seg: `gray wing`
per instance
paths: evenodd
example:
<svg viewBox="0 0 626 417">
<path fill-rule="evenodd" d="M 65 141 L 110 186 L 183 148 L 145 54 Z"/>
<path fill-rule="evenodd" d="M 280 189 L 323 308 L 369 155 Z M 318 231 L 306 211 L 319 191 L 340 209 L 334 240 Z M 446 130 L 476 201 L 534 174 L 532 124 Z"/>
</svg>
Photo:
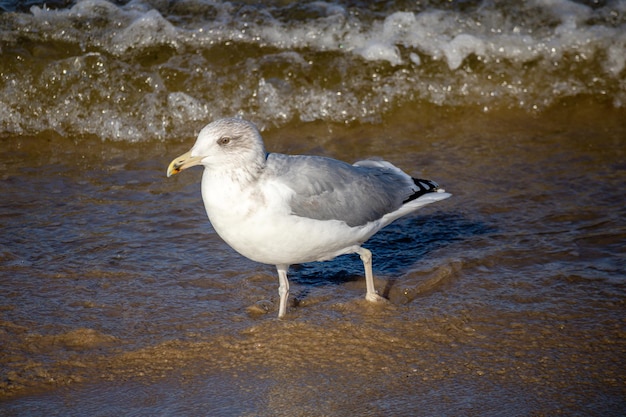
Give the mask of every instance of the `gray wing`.
<svg viewBox="0 0 626 417">
<path fill-rule="evenodd" d="M 428 189 L 393 165 L 383 161 L 361 161 L 354 165 L 328 158 L 312 156 L 291 156 L 279 154 L 269 154 L 266 167 L 267 173 L 293 190 L 295 194 L 290 202 L 292 213 L 298 216 L 321 220 L 338 220 L 346 222 L 350 226 L 359 226 L 378 219 L 398 209 L 405 203 L 414 199 L 427 192 L 435 191 L 436 183 L 432 189 Z"/>
</svg>

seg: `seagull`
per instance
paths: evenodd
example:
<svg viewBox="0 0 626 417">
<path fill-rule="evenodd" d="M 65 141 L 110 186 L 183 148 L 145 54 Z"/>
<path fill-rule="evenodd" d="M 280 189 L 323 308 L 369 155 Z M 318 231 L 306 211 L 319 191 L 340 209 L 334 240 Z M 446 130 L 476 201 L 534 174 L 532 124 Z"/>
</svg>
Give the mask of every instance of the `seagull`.
<svg viewBox="0 0 626 417">
<path fill-rule="evenodd" d="M 361 245 L 378 231 L 395 220 L 423 206 L 452 196 L 433 181 L 413 178 L 390 163 L 382 160 L 363 160 L 352 164 L 321 156 L 290 155 L 267 152 L 261 135 L 253 123 L 239 118 L 226 118 L 214 121 L 201 130 L 191 150 L 174 159 L 169 165 L 167 171 L 168 177 L 193 166 L 202 165 L 204 169 L 201 184 L 202 199 L 209 219 L 214 229 L 223 240 L 237 252 L 253 261 L 276 266 L 279 280 L 279 299 L 278 318 L 283 318 L 286 314 L 289 291 L 287 272 L 290 265 L 316 261 L 326 261 L 345 254 L 358 254 L 364 265 L 366 288 L 366 300 L 376 302 L 384 299 L 376 293 L 372 270 L 372 252 Z"/>
</svg>

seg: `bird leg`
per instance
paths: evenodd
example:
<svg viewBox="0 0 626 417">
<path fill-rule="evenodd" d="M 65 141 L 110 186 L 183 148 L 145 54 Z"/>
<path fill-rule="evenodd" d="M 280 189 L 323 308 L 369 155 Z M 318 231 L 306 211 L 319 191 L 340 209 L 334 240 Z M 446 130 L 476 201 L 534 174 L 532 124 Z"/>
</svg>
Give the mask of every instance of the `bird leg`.
<svg viewBox="0 0 626 417">
<path fill-rule="evenodd" d="M 373 274 L 372 269 L 372 255 L 370 250 L 360 247 L 359 247 L 357 251 L 363 263 L 365 272 L 366 288 L 366 300 L 375 302 L 383 300 L 383 298 L 377 294 L 374 284 Z"/>
<path fill-rule="evenodd" d="M 279 303 L 279 307 L 278 318 L 284 317 L 286 312 L 286 305 L 289 294 L 289 284 L 287 276 L 288 265 L 276 265 L 277 269 L 279 278 L 279 287 L 278 291 L 280 299 Z"/>
</svg>

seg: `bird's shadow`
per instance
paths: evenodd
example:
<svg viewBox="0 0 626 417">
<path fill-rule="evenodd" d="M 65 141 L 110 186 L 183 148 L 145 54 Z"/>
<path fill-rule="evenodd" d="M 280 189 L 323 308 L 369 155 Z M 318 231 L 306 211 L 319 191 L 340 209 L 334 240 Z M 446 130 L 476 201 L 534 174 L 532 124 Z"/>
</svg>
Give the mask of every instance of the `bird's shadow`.
<svg viewBox="0 0 626 417">
<path fill-rule="evenodd" d="M 472 237 L 494 232 L 495 226 L 471 220 L 458 213 L 439 213 L 433 215 L 409 217 L 398 220 L 380 231 L 362 246 L 372 250 L 374 275 L 381 274 L 392 276 L 401 275 L 412 268 L 429 254 L 437 250 Z M 348 282 L 364 280 L 363 264 L 357 255 L 351 256 L 341 256 L 331 261 L 307 263 L 291 266 L 290 280 L 304 287 L 298 298 L 306 297 L 311 287 L 333 285 L 342 285 Z M 387 284 L 381 293 L 385 298 L 396 281 L 393 278 L 387 280 Z"/>
</svg>

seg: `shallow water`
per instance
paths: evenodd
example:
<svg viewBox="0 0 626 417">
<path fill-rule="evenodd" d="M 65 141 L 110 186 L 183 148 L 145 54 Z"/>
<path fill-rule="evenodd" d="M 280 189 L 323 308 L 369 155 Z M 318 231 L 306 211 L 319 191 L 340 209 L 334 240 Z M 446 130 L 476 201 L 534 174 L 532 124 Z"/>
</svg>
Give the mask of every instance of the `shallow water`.
<svg viewBox="0 0 626 417">
<path fill-rule="evenodd" d="M 416 5 L 401 1 L 349 2 L 185 2 L 84 0 L 75 2 L 0 2 L 0 177 L 0 415 L 239 415 L 243 416 L 532 415 L 625 415 L 626 316 L 625 125 L 626 2 L 537 1 L 516 3 L 427 1 Z M 437 181 L 454 195 L 384 228 L 365 245 L 372 250 L 377 290 L 389 300 L 377 305 L 366 302 L 362 265 L 357 256 L 291 267 L 292 300 L 285 320 L 277 320 L 277 277 L 274 267 L 250 262 L 230 249 L 213 231 L 200 201 L 200 168 L 166 179 L 165 170 L 172 158 L 189 149 L 199 128 L 217 117 L 240 115 L 258 122 L 270 151 L 331 156 L 351 162 L 373 156 L 385 158 L 412 174 Z"/>
<path fill-rule="evenodd" d="M 93 415 L 129 414 L 294 415 L 502 415 L 618 415 L 626 408 L 623 363 L 626 343 L 624 321 L 624 113 L 583 101 L 541 117 L 518 113 L 491 115 L 442 110 L 438 116 L 399 111 L 383 125 L 293 125 L 264 134 L 271 150 L 314 152 L 349 159 L 378 154 L 409 171 L 442 182 L 454 197 L 392 224 L 370 240 L 378 291 L 390 300 L 382 306 L 364 301 L 364 284 L 359 257 L 345 256 L 331 262 L 304 265 L 291 271 L 293 301 L 285 320 L 276 320 L 277 281 L 273 267 L 251 263 L 228 248 L 213 232 L 204 214 L 199 193 L 199 169 L 166 180 L 164 173 L 167 162 L 190 144 L 81 142 L 81 146 L 60 137 L 7 137 L 2 152 L 2 356 L 3 372 L 1 409 L 8 414 Z"/>
</svg>

